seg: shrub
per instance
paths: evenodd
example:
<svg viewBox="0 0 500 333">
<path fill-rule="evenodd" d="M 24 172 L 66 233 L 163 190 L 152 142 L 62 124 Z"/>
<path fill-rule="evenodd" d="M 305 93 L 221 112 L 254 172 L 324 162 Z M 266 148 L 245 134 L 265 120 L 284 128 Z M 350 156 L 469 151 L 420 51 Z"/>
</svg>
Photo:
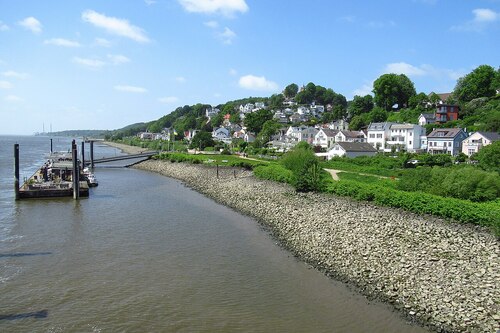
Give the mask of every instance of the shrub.
<svg viewBox="0 0 500 333">
<path fill-rule="evenodd" d="M 267 165 L 263 165 L 255 167 L 253 171 L 255 176 L 262 179 L 270 180 L 279 182 L 284 183 L 292 184 L 293 177 L 293 173 L 289 170 L 279 164 L 271 164 Z"/>
<path fill-rule="evenodd" d="M 320 191 L 322 188 L 322 175 L 324 172 L 319 164 L 319 162 L 311 148 L 307 143 L 303 144 L 299 143 L 295 148 L 284 155 L 281 161 L 283 166 L 292 172 L 293 176 L 292 184 L 296 189 L 296 190 L 301 192 L 314 191 Z"/>
</svg>

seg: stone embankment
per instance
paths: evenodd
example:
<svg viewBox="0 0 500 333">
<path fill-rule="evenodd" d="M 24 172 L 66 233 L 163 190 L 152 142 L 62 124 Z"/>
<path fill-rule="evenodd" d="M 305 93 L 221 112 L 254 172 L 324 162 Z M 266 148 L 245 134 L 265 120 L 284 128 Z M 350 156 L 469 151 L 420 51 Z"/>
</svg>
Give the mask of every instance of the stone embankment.
<svg viewBox="0 0 500 333">
<path fill-rule="evenodd" d="M 298 194 L 289 186 L 254 178 L 250 171 L 238 170 L 235 178 L 232 170 L 219 168 L 220 179 L 215 178 L 215 168 L 199 165 L 181 164 L 151 160 L 139 164 L 137 168 L 157 172 L 180 180 L 189 186 L 221 203 L 254 217 L 269 229 L 282 245 L 291 251 L 298 257 L 330 276 L 347 282 L 366 295 L 389 302 L 411 319 L 437 331 L 452 332 L 498 332 L 500 319 L 500 243 L 490 232 L 473 227 L 449 223 L 429 216 L 420 216 L 399 210 L 381 207 L 323 194 Z"/>
</svg>

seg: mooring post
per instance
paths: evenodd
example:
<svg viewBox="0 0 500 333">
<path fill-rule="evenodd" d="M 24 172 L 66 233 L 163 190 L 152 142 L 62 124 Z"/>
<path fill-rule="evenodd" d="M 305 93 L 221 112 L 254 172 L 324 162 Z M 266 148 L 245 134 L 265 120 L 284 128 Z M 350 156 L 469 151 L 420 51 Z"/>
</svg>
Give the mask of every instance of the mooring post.
<svg viewBox="0 0 500 333">
<path fill-rule="evenodd" d="M 75 141 L 73 139 L 72 147 L 72 151 L 73 171 L 73 197 L 75 200 L 79 199 L 79 172 L 77 157 L 78 157 L 76 145 Z"/>
<path fill-rule="evenodd" d="M 217 163 L 216 166 L 216 177 L 219 178 L 219 168 Z"/>
<path fill-rule="evenodd" d="M 82 141 L 81 146 L 81 157 L 82 169 L 85 168 L 85 143 L 86 142 Z"/>
<path fill-rule="evenodd" d="M 53 151 L 53 140 L 51 137 L 50 142 L 50 152 L 52 155 Z"/>
<path fill-rule="evenodd" d="M 94 141 L 90 141 L 90 159 L 91 169 L 95 168 L 94 167 L 94 154 L 93 147 Z"/>
<path fill-rule="evenodd" d="M 15 200 L 19 200 L 19 144 L 14 144 L 14 164 L 15 178 L 14 182 L 15 194 Z"/>
</svg>

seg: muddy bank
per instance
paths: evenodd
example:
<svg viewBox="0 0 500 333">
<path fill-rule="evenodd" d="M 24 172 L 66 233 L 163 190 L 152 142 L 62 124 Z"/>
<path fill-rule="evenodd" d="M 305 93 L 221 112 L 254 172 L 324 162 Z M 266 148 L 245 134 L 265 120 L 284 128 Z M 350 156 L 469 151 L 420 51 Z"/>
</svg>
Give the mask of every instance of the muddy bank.
<svg viewBox="0 0 500 333">
<path fill-rule="evenodd" d="M 254 217 L 269 229 L 280 242 L 297 256 L 329 275 L 350 283 L 366 295 L 382 299 L 392 304 L 410 318 L 439 331 L 495 332 L 499 329 L 500 297 L 500 244 L 493 235 L 478 228 L 450 223 L 428 216 L 420 216 L 395 209 L 380 207 L 323 194 L 297 194 L 288 186 L 254 178 L 250 171 L 238 170 L 235 177 L 232 169 L 219 168 L 220 178 L 216 178 L 214 168 L 201 165 L 181 164 L 162 161 L 148 160 L 135 167 L 155 172 L 181 180 L 189 186 L 221 203 Z"/>
</svg>

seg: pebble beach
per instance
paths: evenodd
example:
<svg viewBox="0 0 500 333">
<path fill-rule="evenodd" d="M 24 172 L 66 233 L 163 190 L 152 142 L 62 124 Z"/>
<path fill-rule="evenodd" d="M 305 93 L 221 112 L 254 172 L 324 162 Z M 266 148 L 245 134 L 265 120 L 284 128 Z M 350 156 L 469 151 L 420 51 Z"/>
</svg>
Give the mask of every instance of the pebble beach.
<svg viewBox="0 0 500 333">
<path fill-rule="evenodd" d="M 438 332 L 497 332 L 500 328 L 500 241 L 485 229 L 452 223 L 430 216 L 420 216 L 400 210 L 382 207 L 325 194 L 311 193 L 297 193 L 288 185 L 258 179 L 245 169 L 219 168 L 219 178 L 216 177 L 215 167 L 154 160 L 148 160 L 134 167 L 178 179 L 188 186 L 219 202 L 256 219 L 275 237 L 279 244 L 292 252 L 295 256 L 331 277 L 345 282 L 369 298 L 376 298 L 389 303 L 409 319 Z"/>
</svg>

